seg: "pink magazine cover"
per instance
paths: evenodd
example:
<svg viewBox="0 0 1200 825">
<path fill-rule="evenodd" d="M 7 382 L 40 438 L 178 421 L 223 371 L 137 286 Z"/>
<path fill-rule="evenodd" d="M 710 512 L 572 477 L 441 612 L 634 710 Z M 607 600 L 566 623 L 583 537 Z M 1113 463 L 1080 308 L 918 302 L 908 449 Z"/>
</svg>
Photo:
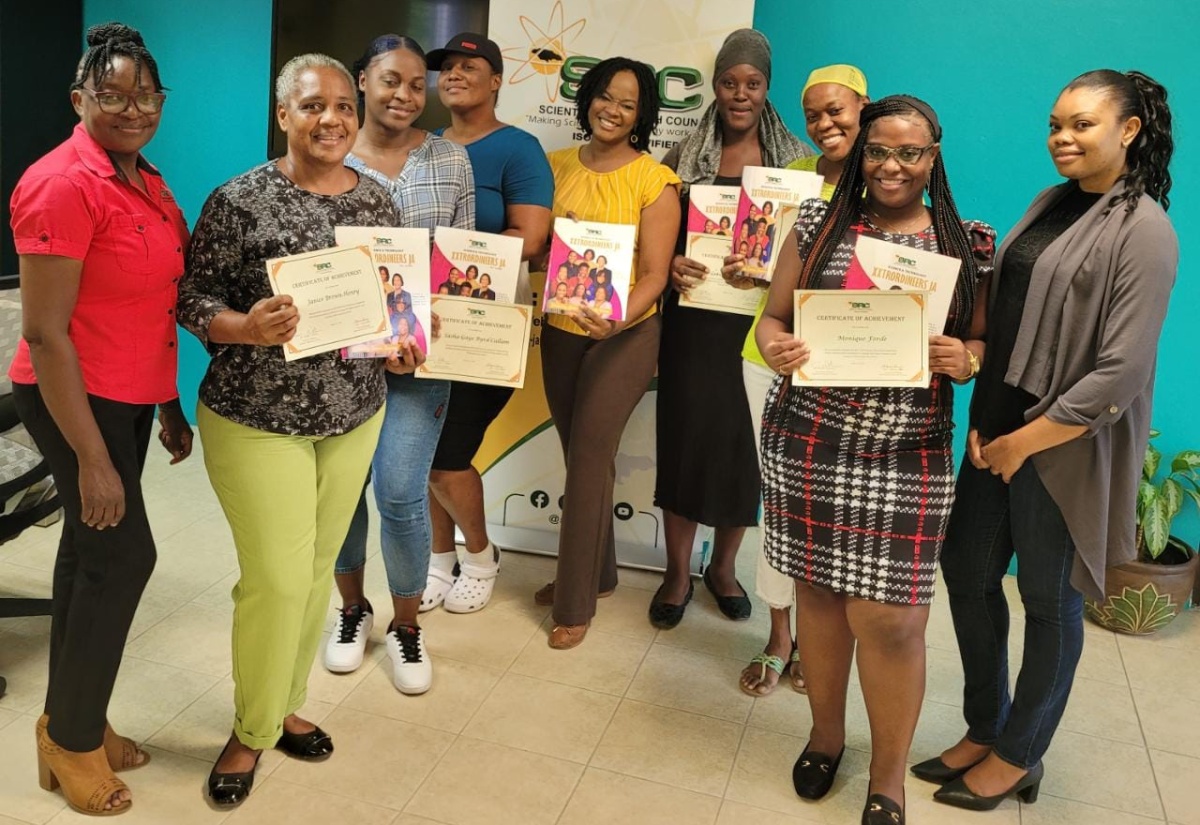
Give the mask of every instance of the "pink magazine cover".
<svg viewBox="0 0 1200 825">
<path fill-rule="evenodd" d="M 687 233 L 692 234 L 722 235 L 732 237 L 734 222 L 736 218 L 740 191 L 738 187 L 705 185 L 690 185 L 688 192 L 688 200 Z"/>
<path fill-rule="evenodd" d="M 449 295 L 510 303 L 515 302 L 521 263 L 522 239 L 518 237 L 450 228 L 438 226 L 435 230 L 434 243 L 431 255 L 430 287 L 433 294 Z"/>
<path fill-rule="evenodd" d="M 819 197 L 822 179 L 820 175 L 805 171 L 746 166 L 743 171 L 742 183 L 733 231 L 732 253 L 744 256 L 743 272 L 749 276 L 769 281 L 777 255 L 777 246 L 789 229 L 779 232 L 777 224 L 781 208 L 789 205 L 794 206 L 810 198 Z"/>
<path fill-rule="evenodd" d="M 424 229 L 385 227 L 355 227 L 337 226 L 334 232 L 338 246 L 365 245 L 369 247 L 380 278 L 380 287 L 386 298 L 391 331 L 386 337 L 343 348 L 340 352 L 345 359 L 385 358 L 398 352 L 403 341 L 414 344 L 424 353 L 428 353 L 427 331 L 430 327 L 429 262 L 428 232 Z"/>
<path fill-rule="evenodd" d="M 542 312 L 573 315 L 585 304 L 605 318 L 624 321 L 631 278 L 636 227 L 631 225 L 576 221 L 566 218 L 556 218 L 547 268 L 547 279 Z"/>
</svg>

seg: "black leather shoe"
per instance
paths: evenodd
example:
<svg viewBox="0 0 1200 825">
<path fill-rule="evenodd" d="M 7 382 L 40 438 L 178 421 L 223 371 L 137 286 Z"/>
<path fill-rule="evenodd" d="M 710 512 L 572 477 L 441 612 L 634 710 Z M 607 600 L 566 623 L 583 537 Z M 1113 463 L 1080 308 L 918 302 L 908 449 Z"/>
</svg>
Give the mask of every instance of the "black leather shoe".
<svg viewBox="0 0 1200 825">
<path fill-rule="evenodd" d="M 1023 802 L 1031 804 L 1037 801 L 1041 781 L 1044 775 L 1043 763 L 1038 762 L 1029 772 L 1006 791 L 990 797 L 979 796 L 970 790 L 961 776 L 934 793 L 934 799 L 939 802 L 970 810 L 985 811 L 994 809 L 1007 797 L 1016 793 Z"/>
<path fill-rule="evenodd" d="M 982 759 L 961 768 L 953 768 L 946 765 L 939 756 L 914 765 L 909 769 L 913 775 L 922 780 L 942 785 L 956 780 L 981 761 Z"/>
<path fill-rule="evenodd" d="M 662 585 L 656 592 L 650 604 L 648 612 L 650 622 L 654 627 L 665 630 L 675 628 L 683 618 L 687 606 L 693 598 L 694 592 L 694 583 L 689 582 L 688 592 L 682 604 L 675 605 L 657 601 L 662 591 Z"/>
<path fill-rule="evenodd" d="M 284 730 L 277 743 L 276 747 L 297 758 L 313 761 L 321 760 L 329 757 L 333 752 L 334 748 L 331 737 L 319 727 L 315 727 L 313 731 L 302 734 L 293 734 Z"/>
<path fill-rule="evenodd" d="M 809 750 L 807 744 L 805 748 L 793 766 L 793 784 L 797 795 L 804 799 L 819 800 L 828 793 L 834 782 L 845 749 L 844 746 L 832 760 L 827 754 Z"/>
<path fill-rule="evenodd" d="M 892 799 L 882 794 L 871 794 L 868 798 L 861 819 L 861 825 L 905 825 L 904 810 Z"/>
<path fill-rule="evenodd" d="M 207 790 L 211 803 L 215 806 L 222 808 L 227 808 L 239 805 L 249 796 L 254 781 L 255 771 L 261 751 L 255 756 L 255 768 L 248 772 L 242 773 L 221 773 L 217 771 L 217 766 L 228 748 L 228 741 L 209 775 L 207 782 Z"/>
<path fill-rule="evenodd" d="M 749 619 L 752 613 L 752 605 L 741 584 L 735 580 L 739 588 L 743 590 L 743 596 L 724 596 L 717 593 L 710 578 L 711 566 L 705 570 L 702 578 L 705 585 L 714 598 L 720 611 L 729 619 L 739 621 Z"/>
</svg>

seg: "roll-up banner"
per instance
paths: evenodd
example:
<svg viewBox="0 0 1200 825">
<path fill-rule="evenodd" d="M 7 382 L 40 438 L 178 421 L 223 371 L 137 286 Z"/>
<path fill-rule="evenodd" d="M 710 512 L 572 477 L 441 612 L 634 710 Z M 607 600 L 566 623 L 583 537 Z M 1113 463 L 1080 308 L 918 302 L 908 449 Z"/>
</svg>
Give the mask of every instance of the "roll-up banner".
<svg viewBox="0 0 1200 825">
<path fill-rule="evenodd" d="M 499 44 L 505 61 L 498 109 L 499 119 L 535 134 L 547 152 L 584 142 L 576 117 L 575 94 L 582 75 L 604 57 L 625 56 L 646 62 L 655 70 L 662 102 L 660 125 L 648 147 L 657 159 L 694 129 L 713 97 L 712 72 L 717 52 L 730 31 L 752 25 L 754 2 L 729 3 L 725 0 L 491 0 L 489 12 L 489 37 Z M 491 428 L 474 461 L 483 476 L 486 515 L 491 536 L 500 546 L 556 553 L 564 490 L 564 465 L 560 443 L 548 410 L 543 389 L 540 346 L 541 310 L 535 316 L 525 387 L 517 392 Z M 626 565 L 662 568 L 664 561 L 662 514 L 654 505 L 656 392 L 653 383 L 628 422 L 617 457 L 613 515 L 618 561 Z M 532 305 L 540 307 L 544 273 L 532 274 Z M 699 564 L 701 554 L 693 554 L 693 565 Z"/>
</svg>

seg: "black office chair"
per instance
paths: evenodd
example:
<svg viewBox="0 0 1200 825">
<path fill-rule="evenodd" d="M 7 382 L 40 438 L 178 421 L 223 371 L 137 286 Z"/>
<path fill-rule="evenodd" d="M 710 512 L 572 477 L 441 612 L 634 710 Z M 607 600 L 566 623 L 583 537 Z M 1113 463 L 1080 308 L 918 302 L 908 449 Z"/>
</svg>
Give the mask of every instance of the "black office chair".
<svg viewBox="0 0 1200 825">
<path fill-rule="evenodd" d="M 40 523 L 44 526 L 55 521 L 61 508 L 47 462 L 33 447 L 31 440 L 21 427 L 11 393 L 11 386 L 5 376 L 0 382 L 0 545 L 14 539 L 30 526 Z M 0 292 L 0 370 L 4 369 L 11 360 L 20 332 L 20 312 L 19 293 L 15 290 Z M 50 615 L 52 601 L 46 598 L 0 597 L 0 618 Z M 0 697 L 6 692 L 6 680 L 0 676 Z"/>
</svg>

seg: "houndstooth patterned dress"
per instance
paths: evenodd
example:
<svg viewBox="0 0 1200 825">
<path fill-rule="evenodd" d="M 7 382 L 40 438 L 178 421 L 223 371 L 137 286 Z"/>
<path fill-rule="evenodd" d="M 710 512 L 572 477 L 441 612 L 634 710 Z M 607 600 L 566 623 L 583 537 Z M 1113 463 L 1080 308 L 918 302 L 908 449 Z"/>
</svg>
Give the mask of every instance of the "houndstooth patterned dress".
<svg viewBox="0 0 1200 825">
<path fill-rule="evenodd" d="M 932 601 L 938 557 L 954 495 L 955 476 L 952 449 L 952 388 L 945 376 L 935 375 L 929 388 L 792 388 L 789 376 L 776 376 L 763 413 L 762 456 L 764 551 L 771 565 L 786 575 L 849 596 L 883 603 L 926 604 Z M 865 233 L 891 242 L 931 251 L 939 251 L 933 229 L 914 235 L 890 234 L 862 221 L 851 226 L 824 274 L 822 288 L 841 288 L 858 235 Z M 983 223 L 965 221 L 982 275 L 990 272 L 996 232 Z M 825 203 L 811 200 L 803 208 L 796 226 L 802 259 L 825 212 Z"/>
</svg>

